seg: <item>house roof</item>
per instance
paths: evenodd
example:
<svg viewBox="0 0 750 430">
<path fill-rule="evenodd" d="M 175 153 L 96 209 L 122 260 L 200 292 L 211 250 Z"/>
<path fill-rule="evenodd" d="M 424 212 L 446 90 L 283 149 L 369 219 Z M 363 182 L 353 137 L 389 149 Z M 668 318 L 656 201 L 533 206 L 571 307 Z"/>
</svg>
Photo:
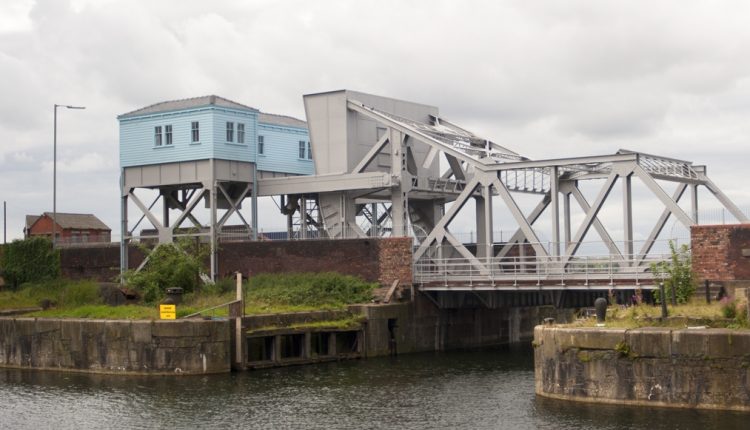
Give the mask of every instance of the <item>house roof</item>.
<svg viewBox="0 0 750 430">
<path fill-rule="evenodd" d="M 62 213 L 58 212 L 55 218 L 58 225 L 64 229 L 80 229 L 103 230 L 111 231 L 111 229 L 93 214 L 84 214 Z M 53 213 L 49 212 L 44 212 L 43 216 L 52 218 Z M 38 216 L 33 223 L 28 225 L 29 227 L 38 221 L 41 216 Z M 31 215 L 27 215 L 27 224 L 29 219 L 35 217 Z"/>
<path fill-rule="evenodd" d="M 26 215 L 25 220 L 25 229 L 29 229 L 40 217 L 41 216 L 31 215 Z"/>
<path fill-rule="evenodd" d="M 241 104 L 216 95 L 204 96 L 184 99 L 160 102 L 118 116 L 118 119 L 121 119 L 171 111 L 194 108 L 205 106 L 216 106 L 242 110 L 247 110 L 255 112 L 260 112 L 252 107 Z"/>
<path fill-rule="evenodd" d="M 307 128 L 307 124 L 306 122 L 290 116 L 281 115 L 265 113 L 260 112 L 258 120 L 261 123 L 276 125 L 296 127 L 303 128 Z"/>
</svg>

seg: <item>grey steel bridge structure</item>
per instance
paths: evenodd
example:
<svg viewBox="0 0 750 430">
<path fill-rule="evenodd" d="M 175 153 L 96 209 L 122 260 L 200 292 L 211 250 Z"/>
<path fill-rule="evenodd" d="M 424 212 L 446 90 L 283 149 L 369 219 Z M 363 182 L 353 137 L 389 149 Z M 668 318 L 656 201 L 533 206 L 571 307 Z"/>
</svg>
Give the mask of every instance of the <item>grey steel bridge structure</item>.
<svg viewBox="0 0 750 430">
<path fill-rule="evenodd" d="M 412 237 L 414 242 L 413 263 L 415 283 L 422 292 L 466 291 L 485 301 L 477 292 L 488 291 L 507 292 L 652 288 L 655 280 L 649 265 L 667 257 L 652 251 L 671 218 L 687 228 L 698 223 L 698 188 L 703 187 L 740 222 L 749 222 L 748 218 L 709 178 L 705 167 L 674 158 L 623 150 L 614 154 L 538 160 L 532 160 L 508 148 L 473 133 L 441 116 L 437 107 L 352 91 L 344 90 L 303 96 L 315 170 L 315 176 L 257 175 L 253 168 L 226 161 L 210 162 L 227 165 L 225 182 L 214 174 L 209 188 L 212 214 L 209 223 L 202 223 L 193 211 L 202 195 L 169 196 L 169 207 L 183 211 L 169 231 L 189 219 L 202 237 L 209 234 L 212 247 L 212 273 L 214 277 L 216 242 L 222 238 L 224 224 L 232 213 L 239 213 L 243 223 L 241 235 L 247 240 L 257 240 L 257 197 L 279 196 L 281 212 L 287 216 L 289 238 L 319 238 Z M 645 225 L 633 207 L 633 186 L 640 183 L 651 204 L 664 208 L 649 230 L 636 235 L 634 225 Z M 622 216 L 616 241 L 601 217 L 604 204 L 617 205 Z M 455 235 L 457 216 L 463 211 L 469 211 L 476 237 L 468 243 Z M 509 237 L 497 238 L 496 215 L 500 210 L 510 217 L 515 231 Z M 595 232 L 600 253 L 581 252 L 582 244 L 591 241 L 589 232 Z M 145 217 L 160 226 L 150 207 L 135 200 Z M 242 203 L 251 198 L 249 222 L 241 213 Z M 520 200 L 537 202 L 531 210 L 524 211 Z M 679 204 L 687 193 L 691 202 L 687 211 Z M 178 234 L 164 235 L 161 228 L 158 239 L 169 241 Z M 124 184 L 123 195 L 132 195 L 133 185 Z M 225 202 L 223 215 L 217 213 L 221 198 Z M 613 192 L 618 184 L 622 193 Z"/>
<path fill-rule="evenodd" d="M 344 90 L 303 96 L 316 167 L 316 176 L 264 179 L 258 182 L 259 196 L 285 195 L 286 209 L 297 216 L 300 235 L 333 238 L 380 236 L 410 236 L 414 238 L 414 280 L 422 291 L 525 291 L 579 289 L 613 289 L 653 288 L 654 282 L 649 263 L 664 260 L 667 256 L 650 252 L 672 216 L 686 228 L 698 223 L 698 187 L 704 187 L 739 221 L 748 223 L 748 218 L 708 177 L 704 166 L 672 158 L 623 150 L 611 155 L 531 160 L 510 149 L 475 134 L 441 117 L 436 107 Z M 662 212 L 643 241 L 634 241 L 633 181 L 638 181 L 646 187 L 653 203 L 663 206 Z M 451 232 L 452 223 L 472 199 L 474 203 L 476 243 L 466 244 Z M 621 206 L 623 239 L 618 243 L 600 219 L 601 208 L 613 199 Z M 510 213 L 518 229 L 507 240 L 497 241 L 493 215 L 497 203 Z M 604 253 L 581 255 L 579 251 L 590 230 L 595 231 Z M 517 195 L 536 195 L 539 203 L 529 212 L 523 213 Z M 580 186 L 585 180 L 599 187 L 592 199 L 586 197 Z M 548 217 L 549 241 L 542 240 L 538 225 L 542 217 Z M 575 224 L 570 212 L 576 204 L 584 218 Z M 679 203 L 686 193 L 690 198 L 690 211 L 684 210 Z M 618 200 L 611 197 L 618 182 L 623 192 Z M 677 184 L 670 193 L 660 182 Z"/>
</svg>

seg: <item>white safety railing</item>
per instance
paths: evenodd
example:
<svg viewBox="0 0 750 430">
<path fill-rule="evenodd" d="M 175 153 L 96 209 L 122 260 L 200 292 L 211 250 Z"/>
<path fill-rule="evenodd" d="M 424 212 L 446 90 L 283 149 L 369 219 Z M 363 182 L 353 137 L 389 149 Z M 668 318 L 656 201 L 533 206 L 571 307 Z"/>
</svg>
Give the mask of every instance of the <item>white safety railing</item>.
<svg viewBox="0 0 750 430">
<path fill-rule="evenodd" d="M 546 256 L 527 256 L 495 257 L 471 259 L 462 257 L 454 258 L 436 258 L 424 257 L 414 264 L 414 281 L 421 284 L 442 284 L 446 286 L 453 284 L 472 285 L 479 283 L 484 284 L 501 283 L 505 285 L 549 285 L 551 281 L 562 286 L 571 283 L 579 285 L 602 284 L 614 285 L 618 281 L 627 280 L 635 285 L 654 286 L 654 275 L 650 269 L 651 263 L 669 260 L 670 254 L 658 254 L 639 259 L 632 256 L 623 258 L 607 255 L 573 257 L 567 261 L 560 257 Z"/>
</svg>

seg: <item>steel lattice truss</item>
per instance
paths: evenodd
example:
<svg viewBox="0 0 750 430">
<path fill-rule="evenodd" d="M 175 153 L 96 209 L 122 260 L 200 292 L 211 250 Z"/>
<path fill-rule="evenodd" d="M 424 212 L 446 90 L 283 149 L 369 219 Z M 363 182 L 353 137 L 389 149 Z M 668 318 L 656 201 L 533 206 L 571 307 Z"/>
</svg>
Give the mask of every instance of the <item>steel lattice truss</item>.
<svg viewBox="0 0 750 430">
<path fill-rule="evenodd" d="M 509 149 L 474 134 L 436 115 L 430 115 L 430 122 L 420 122 L 369 106 L 349 97 L 346 102 L 347 109 L 387 130 L 353 169 L 341 174 L 301 179 L 297 178 L 273 179 L 261 183 L 261 195 L 279 194 L 294 190 L 298 193 L 318 193 L 323 221 L 320 225 L 330 237 L 341 237 L 347 232 L 366 237 L 369 231 L 387 231 L 394 236 L 415 236 L 417 244 L 413 257 L 416 265 L 432 272 L 458 273 L 467 268 L 473 276 L 494 278 L 499 273 L 508 273 L 506 258 L 522 244 L 534 254 L 534 274 L 539 275 L 542 265 L 547 274 L 557 271 L 564 274 L 580 269 L 580 258 L 577 253 L 586 234 L 593 228 L 610 253 L 606 256 L 610 268 L 641 274 L 646 272 L 649 252 L 671 216 L 687 228 L 698 223 L 697 187 L 704 186 L 740 223 L 750 221 L 707 176 L 705 168 L 682 160 L 623 150 L 611 155 L 540 160 L 531 160 Z M 640 249 L 634 249 L 632 182 L 635 178 L 665 207 Z M 600 212 L 617 182 L 622 184 L 622 204 L 624 239 L 620 248 L 599 218 Z M 476 243 L 468 247 L 451 232 L 450 226 L 459 212 L 472 198 L 476 203 Z M 519 227 L 514 234 L 500 243 L 493 237 L 492 199 L 500 199 Z M 524 214 L 516 200 L 516 193 L 528 193 L 541 196 L 541 200 L 531 212 Z M 545 212 L 551 215 L 551 241 L 543 243 L 535 225 Z M 365 171 L 380 154 L 387 154 L 393 161 L 388 172 Z M 603 181 L 594 199 L 589 201 L 579 187 L 579 182 L 588 180 Z M 373 227 L 357 226 L 348 209 L 357 207 Z M 418 161 L 405 156 L 415 145 L 426 145 L 426 156 Z M 422 175 L 438 158 L 447 168 L 438 175 Z M 583 220 L 575 227 L 569 210 L 574 203 L 584 213 Z M 375 214 L 376 207 L 368 208 L 367 197 L 388 203 L 388 209 Z M 689 214 L 679 206 L 679 201 L 689 188 L 692 205 Z M 675 191 L 669 195 L 657 180 L 677 183 Z M 452 259 L 460 259 L 463 269 L 449 269 Z M 388 228 L 378 230 L 380 218 L 388 219 Z M 515 274 L 528 272 L 525 268 L 517 269 Z M 451 206 L 446 211 L 444 204 L 450 202 Z"/>
</svg>

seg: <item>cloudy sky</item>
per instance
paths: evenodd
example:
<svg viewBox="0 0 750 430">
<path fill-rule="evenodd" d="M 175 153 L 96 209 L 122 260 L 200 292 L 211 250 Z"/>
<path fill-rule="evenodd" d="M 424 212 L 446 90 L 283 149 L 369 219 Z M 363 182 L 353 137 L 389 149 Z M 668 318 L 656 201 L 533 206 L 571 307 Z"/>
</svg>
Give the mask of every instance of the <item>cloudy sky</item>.
<svg viewBox="0 0 750 430">
<path fill-rule="evenodd" d="M 52 209 L 52 104 L 86 105 L 86 111 L 59 110 L 58 159 L 58 211 L 96 213 L 119 234 L 118 165 L 118 114 L 160 101 L 215 93 L 265 111 L 303 117 L 302 94 L 345 88 L 437 105 L 445 117 L 534 159 L 612 153 L 620 147 L 708 164 L 710 177 L 742 208 L 750 207 L 750 190 L 747 186 L 750 139 L 750 3 L 745 1 L 539 1 L 479 1 L 475 2 L 419 1 L 307 1 L 1 0 L 0 5 L 0 200 L 8 201 L 8 239 L 22 236 L 23 216 Z"/>
</svg>

